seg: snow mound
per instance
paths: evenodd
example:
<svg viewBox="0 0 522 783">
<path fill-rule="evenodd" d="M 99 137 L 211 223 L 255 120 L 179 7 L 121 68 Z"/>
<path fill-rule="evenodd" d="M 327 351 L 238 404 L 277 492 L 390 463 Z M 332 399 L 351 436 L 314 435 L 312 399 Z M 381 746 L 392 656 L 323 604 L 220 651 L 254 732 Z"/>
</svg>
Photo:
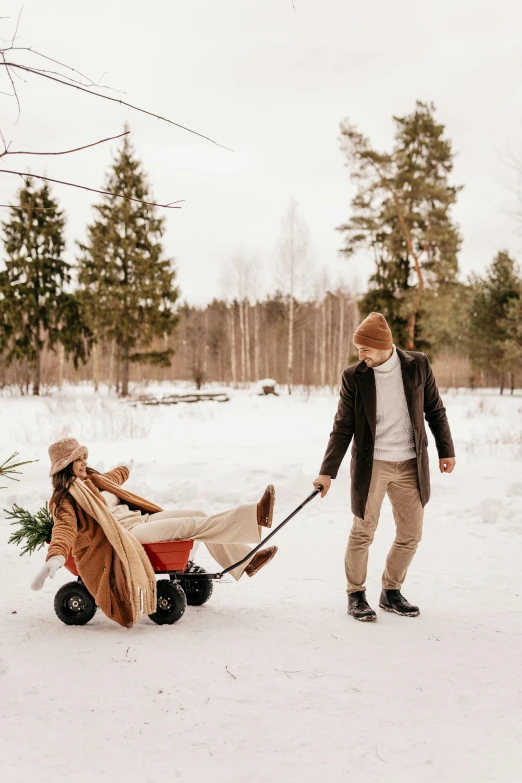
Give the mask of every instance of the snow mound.
<svg viewBox="0 0 522 783">
<path fill-rule="evenodd" d="M 497 522 L 500 502 L 496 499 L 492 498 L 487 498 L 479 503 L 479 511 L 482 521 L 487 524 L 493 524 Z"/>
</svg>

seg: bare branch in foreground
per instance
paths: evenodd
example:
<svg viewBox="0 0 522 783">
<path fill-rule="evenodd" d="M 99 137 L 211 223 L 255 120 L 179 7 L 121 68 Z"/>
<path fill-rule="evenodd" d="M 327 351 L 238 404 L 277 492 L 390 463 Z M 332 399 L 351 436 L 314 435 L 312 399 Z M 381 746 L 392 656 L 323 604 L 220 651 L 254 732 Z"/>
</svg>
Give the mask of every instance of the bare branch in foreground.
<svg viewBox="0 0 522 783">
<path fill-rule="evenodd" d="M 17 116 L 16 123 L 20 116 L 21 112 L 21 108 L 19 99 L 15 84 L 5 58 L 4 51 L 0 52 L 3 63 L 6 67 L 7 73 L 13 89 L 13 94 L 16 99 L 18 111 Z M 3 64 L 0 62 L 0 66 Z"/>
<path fill-rule="evenodd" d="M 21 209 L 20 205 L 16 205 L 0 204 L 0 208 L 17 209 Z M 46 211 L 51 211 L 55 209 L 55 207 L 47 207 L 49 208 L 41 207 L 37 207 L 33 206 L 31 210 Z"/>
<path fill-rule="evenodd" d="M 37 179 L 80 189 L 90 192 L 111 196 L 155 207 L 161 207 L 167 209 L 179 209 L 182 207 L 176 205 L 181 203 L 184 199 L 164 204 L 154 202 L 150 202 L 132 197 L 99 189 L 92 188 L 82 185 L 31 173 L 0 169 L 0 173 L 6 173 L 28 178 Z"/>
<path fill-rule="evenodd" d="M 11 46 L 12 48 L 16 39 L 19 27 L 21 16 L 24 8 L 23 4 L 19 12 L 15 29 L 11 42 Z"/>
<path fill-rule="evenodd" d="M 109 89 L 119 93 L 126 94 L 125 92 L 109 86 L 100 84 L 101 80 L 106 72 L 103 73 L 98 82 L 97 82 L 78 70 L 70 66 L 44 54 L 36 50 L 32 47 L 10 47 L 9 49 L 5 49 L 4 52 L 11 51 L 24 51 L 32 54 L 74 72 L 89 83 L 87 86 L 96 86 L 103 89 Z M 64 74 L 59 74 L 73 81 L 77 81 Z"/>
<path fill-rule="evenodd" d="M 11 68 L 22 70 L 58 83 L 81 91 L 86 93 L 127 107 L 144 114 L 151 116 L 168 123 L 206 140 L 220 147 L 229 151 L 234 151 L 229 148 L 208 137 L 181 124 L 153 112 L 148 111 L 121 99 L 99 93 L 84 86 L 66 81 L 57 77 L 38 69 L 12 62 L 7 61 L 1 51 L 3 62 L 0 62 L 0 66 L 5 65 L 14 88 L 14 84 L 10 72 Z"/>
<path fill-rule="evenodd" d="M 5 141 L 3 141 L 5 150 L 4 152 L 0 153 L 0 158 L 1 158 L 7 155 L 34 155 L 55 156 L 73 153 L 96 146 L 100 144 L 120 138 L 130 133 L 130 131 L 125 131 L 123 133 L 97 141 L 96 142 L 68 150 L 53 152 L 18 151 L 9 151 L 8 146 L 5 145 Z M 3 139 L 3 135 L 1 134 Z"/>
</svg>

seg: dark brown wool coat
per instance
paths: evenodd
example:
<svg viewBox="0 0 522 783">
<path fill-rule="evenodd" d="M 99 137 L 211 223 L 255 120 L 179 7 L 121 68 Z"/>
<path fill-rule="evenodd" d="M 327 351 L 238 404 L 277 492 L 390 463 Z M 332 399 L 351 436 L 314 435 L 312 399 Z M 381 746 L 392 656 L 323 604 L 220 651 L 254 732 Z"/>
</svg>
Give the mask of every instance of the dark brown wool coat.
<svg viewBox="0 0 522 783">
<path fill-rule="evenodd" d="M 346 369 L 343 373 L 338 410 L 320 471 L 320 475 L 336 476 L 353 436 L 351 467 L 351 490 L 352 512 L 362 519 L 364 515 L 372 474 L 376 425 L 376 390 L 374 372 L 363 361 Z M 396 349 L 400 360 L 405 394 L 414 434 L 420 495 L 423 507 L 429 501 L 430 492 L 429 462 L 427 448 L 428 443 L 424 422 L 425 418 L 434 436 L 439 458 L 453 458 L 455 453 L 445 409 L 441 400 L 428 358 L 423 353 Z"/>
</svg>

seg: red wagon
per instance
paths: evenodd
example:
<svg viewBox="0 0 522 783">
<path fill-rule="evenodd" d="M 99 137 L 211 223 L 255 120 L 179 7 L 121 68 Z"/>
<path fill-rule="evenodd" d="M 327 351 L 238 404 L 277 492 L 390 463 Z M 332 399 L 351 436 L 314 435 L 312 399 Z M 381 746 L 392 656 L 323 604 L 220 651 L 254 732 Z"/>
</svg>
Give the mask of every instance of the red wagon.
<svg viewBox="0 0 522 783">
<path fill-rule="evenodd" d="M 199 606 L 207 602 L 213 591 L 212 575 L 207 575 L 205 569 L 195 565 L 190 558 L 194 542 L 190 540 L 155 543 L 143 545 L 156 574 L 168 574 L 169 578 L 157 580 L 157 611 L 149 617 L 158 624 L 172 624 L 178 621 L 184 613 L 187 605 Z M 67 625 L 83 625 L 90 621 L 96 612 L 97 607 L 94 599 L 79 576 L 74 558 L 71 552 L 64 566 L 70 573 L 77 577 L 77 581 L 70 582 L 62 586 L 56 594 L 54 605 L 57 616 Z"/>
<path fill-rule="evenodd" d="M 160 579 L 157 583 L 157 611 L 149 616 L 156 624 L 172 624 L 178 621 L 184 613 L 187 605 L 199 606 L 207 602 L 213 591 L 213 580 L 220 580 L 229 572 L 245 563 L 324 488 L 320 485 L 259 544 L 255 547 L 241 560 L 218 573 L 208 573 L 202 568 L 194 564 L 190 557 L 194 542 L 190 540 L 143 544 L 154 570 L 158 574 L 167 574 L 169 579 Z M 74 559 L 71 553 L 64 566 L 73 574 L 78 577 L 77 581 L 67 583 L 59 589 L 55 597 L 54 605 L 56 613 L 63 622 L 69 625 L 84 625 L 93 617 L 97 609 L 94 599 L 79 576 Z"/>
</svg>

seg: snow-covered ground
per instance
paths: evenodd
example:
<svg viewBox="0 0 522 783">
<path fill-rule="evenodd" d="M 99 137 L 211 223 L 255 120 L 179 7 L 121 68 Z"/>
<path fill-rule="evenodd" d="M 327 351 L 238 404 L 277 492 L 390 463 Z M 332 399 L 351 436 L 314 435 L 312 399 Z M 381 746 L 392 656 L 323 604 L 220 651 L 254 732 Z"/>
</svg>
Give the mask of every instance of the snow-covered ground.
<svg viewBox="0 0 522 783">
<path fill-rule="evenodd" d="M 342 783 L 469 783 L 513 783 L 522 779 L 522 396 L 501 398 L 493 391 L 444 395 L 457 447 L 458 466 L 453 476 L 440 476 L 431 436 L 433 497 L 426 511 L 424 536 L 403 592 L 422 608 L 420 617 L 411 620 L 380 612 L 377 624 L 358 624 L 346 615 L 343 556 L 350 523 L 348 458 L 326 499 L 317 498 L 279 534 L 277 558 L 254 578 L 217 585 L 208 605 L 188 609 L 177 626 L 156 626 L 145 617 L 132 630 L 122 629 L 99 613 L 87 627 L 66 627 L 53 612 L 54 592 L 71 577 L 63 570 L 37 594 L 28 585 L 44 559 L 43 550 L 29 558 L 7 543 L 10 526 L 0 518 L 0 778 L 7 783 L 83 783 L 211 780 L 215 783 Z M 323 454 L 337 401 L 329 394 L 258 397 L 237 391 L 230 402 L 136 408 L 104 395 L 97 398 L 86 388 L 70 388 L 49 398 L 0 398 L 1 458 L 17 450 L 22 458 L 41 460 L 26 468 L 19 484 L 2 481 L 1 508 L 16 503 L 35 510 L 49 497 L 47 445 L 59 436 L 71 434 L 90 447 L 90 463 L 101 470 L 135 458 L 130 488 L 166 507 L 196 507 L 217 511 L 238 503 L 256 501 L 268 482 L 276 484 L 278 520 L 309 494 Z M 377 607 L 382 567 L 393 536 L 393 521 L 387 501 L 370 558 L 369 599 Z M 212 561 L 202 546 L 196 560 L 207 567 Z"/>
</svg>

